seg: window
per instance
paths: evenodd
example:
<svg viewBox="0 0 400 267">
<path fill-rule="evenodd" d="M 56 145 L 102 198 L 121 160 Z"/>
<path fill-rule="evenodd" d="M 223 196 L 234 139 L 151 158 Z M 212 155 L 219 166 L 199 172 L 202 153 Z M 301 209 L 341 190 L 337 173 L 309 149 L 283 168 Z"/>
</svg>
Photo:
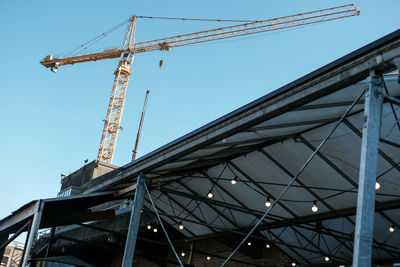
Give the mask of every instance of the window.
<svg viewBox="0 0 400 267">
<path fill-rule="evenodd" d="M 8 262 L 9 257 L 4 256 L 1 262 L 2 265 L 5 264 L 5 266 Z"/>
</svg>

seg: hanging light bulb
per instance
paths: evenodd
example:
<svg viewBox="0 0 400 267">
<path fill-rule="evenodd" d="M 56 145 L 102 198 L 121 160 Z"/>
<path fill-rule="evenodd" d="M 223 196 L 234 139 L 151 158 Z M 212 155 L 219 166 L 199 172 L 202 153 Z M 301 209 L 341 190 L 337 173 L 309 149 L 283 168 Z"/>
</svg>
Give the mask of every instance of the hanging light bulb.
<svg viewBox="0 0 400 267">
<path fill-rule="evenodd" d="M 314 201 L 313 204 L 312 208 L 311 208 L 314 213 L 318 211 L 318 207 L 316 201 Z"/>
<path fill-rule="evenodd" d="M 395 230 L 395 226 L 393 225 L 389 227 L 389 231 L 392 232 L 396 231 Z"/>
<path fill-rule="evenodd" d="M 158 230 L 159 229 L 155 228 L 153 230 L 154 233 L 158 232 Z"/>
<path fill-rule="evenodd" d="M 249 242 L 247 244 L 248 246 L 252 246 L 250 245 L 253 243 Z"/>
<path fill-rule="evenodd" d="M 231 180 L 231 184 L 234 185 L 237 183 L 237 177 L 236 176 Z"/>
<path fill-rule="evenodd" d="M 210 190 L 207 195 L 208 198 L 213 198 L 213 194 L 211 190 Z"/>
<path fill-rule="evenodd" d="M 327 256 L 325 258 L 326 263 L 327 262 L 331 259 Z"/>
<path fill-rule="evenodd" d="M 149 225 L 151 224 L 147 225 L 147 229 L 151 230 L 149 229 L 151 229 L 151 225 Z"/>
<path fill-rule="evenodd" d="M 293 262 L 291 264 L 293 267 L 297 265 L 295 264 L 297 263 Z"/>
<path fill-rule="evenodd" d="M 208 255 L 206 259 L 209 261 L 211 259 L 210 255 L 209 257 Z"/>
<path fill-rule="evenodd" d="M 184 227 L 181 221 L 179 224 L 179 229 L 182 230 L 184 229 Z"/>
<path fill-rule="evenodd" d="M 268 244 L 266 244 L 266 248 L 270 248 L 270 245 Z"/>
<path fill-rule="evenodd" d="M 271 205 L 270 199 L 268 196 L 267 199 L 265 203 L 265 206 L 269 208 Z"/>
<path fill-rule="evenodd" d="M 186 255 L 185 252 L 181 252 L 181 256 L 184 257 Z"/>
<path fill-rule="evenodd" d="M 379 190 L 381 186 L 379 182 L 377 181 L 376 180 L 375 189 L 378 190 Z"/>
</svg>

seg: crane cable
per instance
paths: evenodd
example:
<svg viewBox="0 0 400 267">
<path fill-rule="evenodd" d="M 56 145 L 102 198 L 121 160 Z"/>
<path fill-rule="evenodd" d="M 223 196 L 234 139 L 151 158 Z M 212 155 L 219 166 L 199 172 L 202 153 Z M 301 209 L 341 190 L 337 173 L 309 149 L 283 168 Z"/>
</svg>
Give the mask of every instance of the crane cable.
<svg viewBox="0 0 400 267">
<path fill-rule="evenodd" d="M 131 18 L 128 19 L 122 22 L 103 33 L 90 40 L 83 44 L 82 44 L 76 48 L 75 48 L 70 51 L 65 53 L 62 57 L 70 56 L 72 53 L 72 56 L 78 55 L 80 53 L 96 43 L 107 36 L 112 32 L 116 30 L 121 27 L 127 23 L 131 21 Z"/>
<path fill-rule="evenodd" d="M 161 17 L 143 16 L 135 16 L 138 18 L 156 19 L 173 20 L 193 21 L 201 21 L 220 22 L 256 22 L 260 20 L 232 20 L 216 19 L 212 19 L 194 18 L 183 18 L 165 17 Z"/>
<path fill-rule="evenodd" d="M 63 54 L 60 58 L 63 58 L 69 56 L 75 56 L 86 50 L 88 48 L 107 36 L 112 32 L 116 30 L 121 27 L 127 23 L 131 21 L 132 17 L 128 19 L 127 19 L 103 33 L 90 40 L 67 52 Z M 234 20 L 214 19 L 192 18 L 184 18 L 164 17 L 142 16 L 136 16 L 136 18 L 155 19 L 171 20 L 192 21 L 198 21 L 221 22 L 258 22 L 255 20 Z"/>
</svg>

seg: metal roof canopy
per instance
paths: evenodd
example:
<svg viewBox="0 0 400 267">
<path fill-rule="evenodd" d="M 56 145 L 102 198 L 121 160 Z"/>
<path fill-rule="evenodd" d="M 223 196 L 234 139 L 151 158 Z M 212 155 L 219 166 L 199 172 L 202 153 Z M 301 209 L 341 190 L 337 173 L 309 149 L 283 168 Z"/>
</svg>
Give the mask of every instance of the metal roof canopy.
<svg viewBox="0 0 400 267">
<path fill-rule="evenodd" d="M 241 235 L 261 217 L 266 210 L 265 202 L 268 197 L 273 201 L 352 103 L 367 86 L 365 81 L 371 69 L 384 74 L 397 68 L 392 61 L 400 56 L 400 29 L 279 89 L 251 103 L 120 168 L 112 179 L 96 178 L 95 186 L 84 193 L 90 195 L 96 192 L 118 190 L 125 193 L 135 189 L 136 177 L 143 172 L 148 178 L 152 196 L 163 220 L 178 229 L 179 221 L 184 223 L 183 232 L 189 241 L 235 234 Z M 330 264 L 351 263 L 357 194 L 359 165 L 363 119 L 364 99 L 361 99 L 293 185 L 260 226 L 250 238 L 273 244 L 299 264 L 308 265 L 325 263 L 324 258 L 329 257 Z M 381 141 L 378 162 L 378 179 L 382 187 L 377 190 L 373 252 L 374 262 L 392 262 L 400 258 L 400 231 L 388 232 L 389 226 L 393 225 L 399 229 L 400 219 L 400 184 L 396 181 L 400 170 L 400 154 L 397 147 Z M 381 135 L 394 140 L 400 140 L 400 127 L 396 124 L 400 116 L 398 106 L 387 100 L 383 105 Z M 388 96 L 400 97 L 400 89 L 396 75 L 385 75 Z M 315 200 L 319 208 L 318 214 L 310 210 Z M 146 200 L 145 211 L 151 212 L 150 203 Z M 208 198 L 207 194 L 212 189 L 213 198 Z M 11 222 L 10 218 L 5 218 L 1 223 Z M 234 186 L 231 182 L 235 177 L 238 181 Z"/>
<path fill-rule="evenodd" d="M 373 69 L 380 73 L 386 73 L 396 69 L 393 60 L 400 56 L 400 31 L 396 31 L 358 50 L 191 133 L 137 160 L 122 167 L 115 177 L 106 181 L 98 180 L 99 184 L 88 191 L 120 189 L 135 182 L 137 175 L 143 171 L 150 180 L 151 192 L 162 217 L 167 222 L 178 229 L 179 222 L 184 222 L 185 227 L 182 231 L 189 240 L 226 236 L 233 233 L 242 235 L 265 213 L 265 199 L 274 200 L 352 103 L 368 86 L 365 80 Z M 325 257 L 329 257 L 329 263 L 351 263 L 352 257 L 361 141 L 363 124 L 364 98 L 362 98 L 301 175 L 251 238 L 274 244 L 300 265 L 325 264 Z M 400 259 L 400 231 L 389 232 L 389 226 L 393 225 L 399 229 L 400 219 L 400 183 L 396 183 L 400 165 L 400 154 L 397 147 L 381 142 L 378 163 L 378 177 L 381 187 L 376 194 L 376 208 L 373 251 L 373 262 L 392 262 Z M 400 140 L 400 126 L 396 126 L 399 117 L 398 106 L 386 100 L 383 106 L 381 134 L 393 140 Z M 385 75 L 386 95 L 394 97 L 400 96 L 400 90 L 397 74 Z M 318 201 L 318 214 L 310 211 L 314 201 Z M 151 208 L 148 201 L 144 204 L 150 212 Z M 206 197 L 210 190 L 213 194 L 213 198 Z M 237 178 L 237 184 L 231 184 L 231 180 Z"/>
<path fill-rule="evenodd" d="M 7 233 L 14 233 L 23 225 L 33 217 L 38 208 L 40 202 L 43 202 L 43 215 L 40 224 L 40 228 L 47 228 L 53 226 L 69 225 L 75 223 L 79 223 L 92 220 L 97 218 L 110 216 L 110 211 L 104 212 L 97 212 L 99 211 L 92 212 L 87 209 L 115 199 L 115 192 L 100 192 L 91 194 L 59 198 L 54 198 L 32 201 L 23 206 L 4 219 L 0 220 L 0 234 Z"/>
<path fill-rule="evenodd" d="M 22 256 L 23 262 L 26 264 L 32 244 L 36 238 L 36 233 L 38 229 L 67 225 L 111 218 L 115 215 L 113 210 L 95 211 L 90 209 L 103 203 L 111 201 L 122 196 L 117 192 L 101 192 L 90 194 L 60 198 L 54 198 L 32 201 L 23 206 L 4 219 L 0 220 L 0 255 L 3 255 L 5 247 L 23 232 L 28 231 L 23 255 Z"/>
</svg>

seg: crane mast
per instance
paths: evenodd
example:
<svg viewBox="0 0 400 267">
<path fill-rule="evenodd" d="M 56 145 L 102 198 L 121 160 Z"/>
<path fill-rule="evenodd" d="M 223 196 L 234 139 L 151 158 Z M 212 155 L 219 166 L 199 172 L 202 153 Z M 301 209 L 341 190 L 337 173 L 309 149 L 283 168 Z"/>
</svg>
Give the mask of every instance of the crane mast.
<svg viewBox="0 0 400 267">
<path fill-rule="evenodd" d="M 359 15 L 361 11 L 352 4 L 341 6 L 276 18 L 267 20 L 255 21 L 237 25 L 181 35 L 134 44 L 135 36 L 136 19 L 141 16 L 133 16 L 127 29 L 123 45 L 121 49 L 111 49 L 84 55 L 53 59 L 51 55 L 47 56 L 39 63 L 55 72 L 60 66 L 120 57 L 120 61 L 115 73 L 115 77 L 103 129 L 97 160 L 109 163 L 112 162 L 121 120 L 129 78 L 132 72 L 131 68 L 134 57 L 134 54 L 159 50 L 169 50 L 170 48 L 212 41 L 283 29 L 302 26 Z"/>
<path fill-rule="evenodd" d="M 97 157 L 97 161 L 101 161 L 111 163 L 113 159 L 114 152 L 121 121 L 127 87 L 128 86 L 129 78 L 132 73 L 131 68 L 134 57 L 133 53 L 127 52 L 121 54 L 120 61 L 116 70 L 114 73 L 115 75 L 114 81 L 105 120 L 101 139 Z M 127 31 L 122 49 L 126 51 L 134 51 L 134 44 L 136 23 L 136 19 L 135 15 L 132 19 Z"/>
</svg>

